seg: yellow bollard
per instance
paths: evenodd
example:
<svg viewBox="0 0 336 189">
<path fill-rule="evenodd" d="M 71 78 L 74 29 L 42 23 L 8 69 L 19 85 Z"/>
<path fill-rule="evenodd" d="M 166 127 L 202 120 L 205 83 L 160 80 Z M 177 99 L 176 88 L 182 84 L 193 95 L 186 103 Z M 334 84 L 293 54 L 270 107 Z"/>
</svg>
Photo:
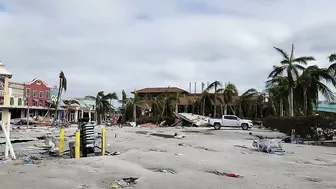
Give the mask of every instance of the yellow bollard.
<svg viewBox="0 0 336 189">
<path fill-rule="evenodd" d="M 102 128 L 102 130 L 101 134 L 102 132 L 101 137 L 101 155 L 104 156 L 105 155 L 106 141 L 106 128 Z"/>
<path fill-rule="evenodd" d="M 80 158 L 80 132 L 78 131 L 76 131 L 75 138 L 75 158 L 78 159 Z"/>
<path fill-rule="evenodd" d="M 62 156 L 63 156 L 64 150 L 64 129 L 62 129 L 60 130 L 59 145 L 59 155 Z"/>
</svg>

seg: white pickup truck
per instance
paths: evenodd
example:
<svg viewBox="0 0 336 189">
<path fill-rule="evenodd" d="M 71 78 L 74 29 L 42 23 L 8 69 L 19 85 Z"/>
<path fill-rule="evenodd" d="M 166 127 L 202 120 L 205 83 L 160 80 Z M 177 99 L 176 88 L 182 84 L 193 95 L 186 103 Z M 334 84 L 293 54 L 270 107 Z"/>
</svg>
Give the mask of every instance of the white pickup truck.
<svg viewBox="0 0 336 189">
<path fill-rule="evenodd" d="M 244 130 L 248 130 L 249 128 L 253 127 L 253 123 L 251 120 L 241 119 L 238 117 L 234 115 L 223 115 L 222 119 L 209 119 L 209 124 L 213 126 L 214 126 L 215 129 L 218 130 L 222 127 L 240 127 Z"/>
</svg>

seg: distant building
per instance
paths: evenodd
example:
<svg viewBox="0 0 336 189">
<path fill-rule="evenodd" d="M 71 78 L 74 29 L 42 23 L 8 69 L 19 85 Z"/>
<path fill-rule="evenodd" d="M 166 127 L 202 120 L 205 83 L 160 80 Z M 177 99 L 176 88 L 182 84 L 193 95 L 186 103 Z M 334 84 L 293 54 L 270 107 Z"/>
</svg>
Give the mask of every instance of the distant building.
<svg viewBox="0 0 336 189">
<path fill-rule="evenodd" d="M 27 103 L 28 105 L 31 109 L 31 116 L 44 116 L 46 113 L 48 109 L 48 105 L 47 103 L 50 99 L 50 90 L 51 88 L 42 79 L 36 78 L 31 81 L 24 84 L 24 95 L 26 99 L 27 97 Z"/>
<path fill-rule="evenodd" d="M 3 67 L 5 66 L 4 64 L 0 62 L 0 118 L 2 123 L 7 124 L 8 122 L 9 113 L 10 105 L 10 99 L 9 90 L 8 86 L 9 80 L 12 76 L 12 74 Z"/>
<path fill-rule="evenodd" d="M 27 113 L 26 112 L 27 106 L 25 102 L 24 93 L 24 84 L 22 83 L 9 81 L 9 86 L 10 106 L 11 117 L 12 119 L 17 118 L 25 117 Z"/>
</svg>

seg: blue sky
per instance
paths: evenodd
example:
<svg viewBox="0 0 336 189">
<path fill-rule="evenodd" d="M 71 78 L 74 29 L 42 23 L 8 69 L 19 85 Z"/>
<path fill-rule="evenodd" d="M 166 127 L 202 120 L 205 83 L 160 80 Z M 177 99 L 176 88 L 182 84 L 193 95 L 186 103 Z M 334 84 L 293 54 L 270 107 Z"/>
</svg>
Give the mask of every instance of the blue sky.
<svg viewBox="0 0 336 189">
<path fill-rule="evenodd" d="M 146 87 L 177 86 L 188 90 L 188 83 L 198 81 L 198 91 L 202 82 L 218 80 L 224 82 L 230 81 L 236 85 L 241 93 L 252 87 L 263 91 L 265 81 L 274 64 L 278 64 L 281 57 L 274 51 L 273 45 L 289 51 L 291 43 L 296 43 L 296 55 L 311 55 L 316 57 L 317 61 L 313 63 L 322 66 L 329 66 L 326 57 L 335 51 L 336 14 L 334 12 L 336 1 L 332 0 L 280 0 L 276 1 L 254 0 L 168 0 L 164 1 L 142 0 L 104 0 L 94 1 L 72 0 L 52 0 L 48 1 L 36 0 L 0 0 L 0 36 L 1 40 L 0 51 L 0 60 L 6 64 L 6 68 L 13 73 L 13 81 L 29 81 L 36 77 L 42 78 L 51 85 L 57 84 L 58 72 L 63 69 L 69 81 L 69 89 L 66 95 L 70 97 L 92 95 L 101 90 L 108 92 L 113 91 L 120 93 L 122 89 L 129 91 Z"/>
</svg>

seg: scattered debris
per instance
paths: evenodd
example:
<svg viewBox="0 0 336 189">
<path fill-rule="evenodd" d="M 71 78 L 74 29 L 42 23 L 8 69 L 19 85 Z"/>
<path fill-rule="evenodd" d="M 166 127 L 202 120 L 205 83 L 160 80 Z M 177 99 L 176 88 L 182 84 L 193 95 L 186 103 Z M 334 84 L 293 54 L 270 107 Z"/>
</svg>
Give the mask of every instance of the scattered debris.
<svg viewBox="0 0 336 189">
<path fill-rule="evenodd" d="M 313 178 L 310 177 L 306 178 L 305 179 L 305 180 L 313 182 L 322 182 L 322 179 L 317 178 Z"/>
<path fill-rule="evenodd" d="M 159 149 L 155 149 L 151 148 L 153 149 L 149 149 L 149 151 L 160 152 L 168 152 L 165 150 Z"/>
<path fill-rule="evenodd" d="M 167 173 L 171 174 L 175 174 L 178 173 L 174 170 L 169 168 L 149 168 L 149 170 L 151 170 L 155 172 Z"/>
<path fill-rule="evenodd" d="M 35 156 L 28 156 L 30 157 L 25 157 L 24 159 L 24 163 L 27 164 L 39 164 L 43 162 L 42 159 L 39 158 Z"/>
<path fill-rule="evenodd" d="M 277 139 L 262 139 L 258 140 L 254 140 L 252 146 L 257 148 L 258 152 L 259 151 L 270 153 L 274 153 L 278 154 L 283 155 L 285 152 L 282 147 L 281 140 Z"/>
<path fill-rule="evenodd" d="M 155 123 L 147 123 L 139 125 L 139 127 L 144 128 L 153 128 L 157 126 Z"/>
<path fill-rule="evenodd" d="M 178 153 L 174 155 L 180 156 L 184 156 L 183 155 L 182 153 Z"/>
<path fill-rule="evenodd" d="M 191 147 L 191 145 L 190 144 L 182 143 L 177 144 L 180 146 L 187 146 Z"/>
<path fill-rule="evenodd" d="M 244 145 L 234 145 L 234 147 L 238 147 L 246 149 L 248 149 L 248 147 Z"/>
<path fill-rule="evenodd" d="M 216 152 L 216 150 L 207 148 L 205 147 L 198 146 L 194 148 L 205 150 L 208 151 Z"/>
<path fill-rule="evenodd" d="M 220 176 L 225 176 L 235 178 L 245 178 L 242 176 L 237 174 L 231 173 L 221 172 L 217 170 L 207 170 L 208 173 L 214 174 Z"/>
<path fill-rule="evenodd" d="M 180 120 L 182 120 L 188 123 L 192 126 L 198 126 L 196 127 L 204 126 L 208 126 L 209 124 L 209 117 L 204 116 L 190 113 L 179 113 L 174 115 Z M 182 121 L 178 121 L 171 126 L 173 126 L 177 124 L 177 122 L 181 122 Z"/>
<path fill-rule="evenodd" d="M 138 178 L 131 177 L 127 178 L 123 178 L 117 181 L 109 187 L 114 189 L 118 188 L 121 188 L 128 187 L 132 186 L 136 184 L 136 180 L 138 180 Z"/>
</svg>

